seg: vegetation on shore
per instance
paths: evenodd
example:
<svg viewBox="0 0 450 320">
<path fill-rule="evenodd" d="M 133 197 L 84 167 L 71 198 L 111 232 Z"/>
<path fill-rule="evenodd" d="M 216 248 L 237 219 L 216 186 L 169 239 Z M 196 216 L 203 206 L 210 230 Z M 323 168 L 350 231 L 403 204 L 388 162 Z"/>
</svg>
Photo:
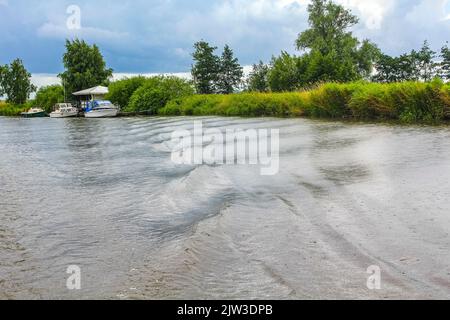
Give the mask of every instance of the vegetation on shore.
<svg viewBox="0 0 450 320">
<path fill-rule="evenodd" d="M 111 84 L 109 88 L 109 93 L 106 98 L 121 107 L 123 112 L 140 113 L 145 113 L 151 115 L 157 114 L 159 109 L 163 108 L 168 102 L 174 99 L 192 95 L 195 93 L 194 89 L 190 81 L 173 76 L 157 76 L 148 78 L 140 77 L 120 80 Z"/>
<path fill-rule="evenodd" d="M 159 110 L 159 115 L 173 116 L 184 115 L 202 116 L 207 115 L 239 116 L 252 117 L 270 116 L 277 117 L 295 117 L 302 116 L 316 118 L 373 120 L 397 120 L 403 123 L 438 123 L 450 116 L 450 85 L 437 80 L 431 83 L 409 82 L 387 84 L 359 82 L 343 84 L 333 83 L 322 84 L 308 90 L 284 93 L 244 93 L 229 95 L 195 95 L 170 101 L 165 107 Z"/>
<path fill-rule="evenodd" d="M 20 116 L 21 113 L 26 111 L 30 109 L 32 104 L 28 103 L 20 105 L 11 104 L 3 101 L 0 101 L 0 116 Z"/>
</svg>

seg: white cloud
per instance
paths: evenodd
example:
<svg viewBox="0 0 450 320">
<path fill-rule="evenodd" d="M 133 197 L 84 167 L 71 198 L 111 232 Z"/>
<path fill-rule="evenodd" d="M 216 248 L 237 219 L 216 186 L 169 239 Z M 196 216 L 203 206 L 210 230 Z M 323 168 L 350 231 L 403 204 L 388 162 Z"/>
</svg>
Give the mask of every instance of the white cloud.
<svg viewBox="0 0 450 320">
<path fill-rule="evenodd" d="M 89 27 L 83 27 L 79 29 L 69 29 L 64 25 L 56 25 L 48 22 L 39 27 L 37 32 L 39 36 L 44 37 L 60 39 L 72 38 L 76 37 L 96 41 L 120 41 L 127 38 L 130 35 L 126 32 L 117 32 L 105 29 Z"/>
<path fill-rule="evenodd" d="M 355 9 L 355 11 L 361 18 L 361 22 L 369 29 L 380 29 L 382 25 L 383 20 L 387 12 L 393 8 L 394 1 L 390 0 L 338 0 L 336 1 L 349 8 Z"/>
</svg>

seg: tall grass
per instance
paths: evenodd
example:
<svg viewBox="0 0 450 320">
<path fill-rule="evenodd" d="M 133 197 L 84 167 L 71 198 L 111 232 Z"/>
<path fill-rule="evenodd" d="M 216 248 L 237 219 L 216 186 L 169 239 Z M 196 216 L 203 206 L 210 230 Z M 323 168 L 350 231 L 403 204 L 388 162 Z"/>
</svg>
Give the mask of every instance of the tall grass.
<svg viewBox="0 0 450 320">
<path fill-rule="evenodd" d="M 429 83 L 411 82 L 386 84 L 359 82 L 343 84 L 333 83 L 326 83 L 301 92 L 281 93 L 245 93 L 230 95 L 198 95 L 172 100 L 163 108 L 159 110 L 159 115 L 192 115 L 196 116 L 205 115 L 240 116 L 255 117 L 265 116 L 282 117 L 294 117 L 303 116 L 317 118 L 326 118 L 341 119 L 350 118 L 364 120 L 397 120 L 407 123 L 436 123 L 450 117 L 450 84 L 445 84 L 439 81 Z"/>
<path fill-rule="evenodd" d="M 244 93 L 229 95 L 195 95 L 170 101 L 165 107 L 159 111 L 159 115 L 192 115 L 196 116 L 209 115 L 237 116 L 258 117 L 270 116 L 275 117 L 289 117 L 302 116 L 307 108 L 310 98 L 309 92 L 296 92 L 294 93 L 280 93 L 276 94 L 268 93 Z"/>
<path fill-rule="evenodd" d="M 14 105 L 1 101 L 0 102 L 0 116 L 20 116 L 21 113 L 27 111 L 30 107 L 31 106 L 27 104 L 23 105 Z"/>
</svg>

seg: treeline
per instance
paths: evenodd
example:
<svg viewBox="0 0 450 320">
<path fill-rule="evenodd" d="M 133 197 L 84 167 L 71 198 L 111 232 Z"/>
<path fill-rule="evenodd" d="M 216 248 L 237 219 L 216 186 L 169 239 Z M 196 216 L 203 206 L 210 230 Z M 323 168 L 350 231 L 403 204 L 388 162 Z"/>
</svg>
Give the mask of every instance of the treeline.
<svg viewBox="0 0 450 320">
<path fill-rule="evenodd" d="M 450 79 L 450 51 L 446 43 L 439 53 L 433 51 L 426 40 L 419 51 L 414 50 L 398 57 L 393 57 L 381 52 L 377 45 L 366 39 L 360 40 L 354 37 L 350 29 L 359 22 L 357 17 L 343 7 L 327 0 L 313 0 L 308 7 L 309 17 L 309 29 L 299 34 L 295 44 L 301 55 L 291 55 L 284 51 L 278 56 L 274 56 L 268 65 L 261 61 L 253 66 L 251 73 L 247 79 L 234 78 L 227 92 L 215 90 L 219 73 L 215 61 L 219 60 L 213 53 L 213 48 L 203 41 L 195 45 L 194 62 L 192 73 L 198 93 L 229 93 L 233 91 L 268 92 L 281 92 L 292 91 L 308 88 L 318 83 L 331 82 L 338 82 L 342 83 L 362 80 L 374 82 L 388 83 L 408 81 L 422 81 L 427 82 L 437 77 L 445 81 Z M 239 64 L 235 58 L 232 70 L 236 70 L 235 75 L 239 74 Z M 201 77 L 198 76 L 200 69 Z"/>
<path fill-rule="evenodd" d="M 55 104 L 67 101 L 73 101 L 74 98 L 71 93 L 94 86 L 101 85 L 109 85 L 112 78 L 113 70 L 107 67 L 103 57 L 99 49 L 96 45 L 88 45 L 85 41 L 76 39 L 72 41 L 66 40 L 66 50 L 62 59 L 65 71 L 58 75 L 63 85 L 54 85 L 42 87 L 37 91 L 35 86 L 31 82 L 31 75 L 25 68 L 20 58 L 14 61 L 9 65 L 0 66 L 0 96 L 6 96 L 6 103 L 0 104 L 0 115 L 15 116 L 28 109 L 34 106 L 44 109 L 47 113 L 51 112 Z M 29 100 L 30 95 L 36 91 L 36 95 L 34 100 Z"/>
</svg>

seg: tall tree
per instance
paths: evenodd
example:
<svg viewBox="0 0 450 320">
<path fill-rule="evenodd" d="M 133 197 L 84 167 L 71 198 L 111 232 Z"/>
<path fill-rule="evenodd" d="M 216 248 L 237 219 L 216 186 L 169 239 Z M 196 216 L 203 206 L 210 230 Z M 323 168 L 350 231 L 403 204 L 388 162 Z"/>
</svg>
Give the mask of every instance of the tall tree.
<svg viewBox="0 0 450 320">
<path fill-rule="evenodd" d="M 441 77 L 445 80 L 450 80 L 450 50 L 447 43 L 441 50 L 440 57 L 442 60 L 440 64 L 440 71 Z"/>
<path fill-rule="evenodd" d="M 421 79 L 427 82 L 432 80 L 436 75 L 436 63 L 433 61 L 436 57 L 436 53 L 430 47 L 427 40 L 425 40 L 421 49 L 419 52 L 415 52 L 411 55 L 415 58 L 415 62 L 416 72 L 417 78 Z"/>
<path fill-rule="evenodd" d="M 298 88 L 300 84 L 298 69 L 298 57 L 289 55 L 287 52 L 282 52 L 279 57 L 273 57 L 272 59 L 270 71 L 268 75 L 268 82 L 271 90 L 275 92 L 292 91 Z"/>
<path fill-rule="evenodd" d="M 268 78 L 269 70 L 270 70 L 269 66 L 260 61 L 258 64 L 254 64 L 251 72 L 247 80 L 247 88 L 249 91 L 258 92 L 267 92 L 269 89 Z"/>
<path fill-rule="evenodd" d="M 71 93 L 95 86 L 100 85 L 108 85 L 112 76 L 113 70 L 107 67 L 103 57 L 99 49 L 95 44 L 91 46 L 87 44 L 84 40 L 79 40 L 77 39 L 73 41 L 66 40 L 66 52 L 63 57 L 63 63 L 66 70 L 58 76 L 62 79 L 67 92 Z"/>
<path fill-rule="evenodd" d="M 305 56 L 310 56 L 309 58 L 313 63 L 306 68 L 306 73 L 312 76 L 307 82 L 314 82 L 326 80 L 339 81 L 350 81 L 362 78 L 367 78 L 372 71 L 374 61 L 379 51 L 376 46 L 367 40 L 365 40 L 361 43 L 357 38 L 353 37 L 352 33 L 349 29 L 358 23 L 358 18 L 342 6 L 336 4 L 329 0 L 313 0 L 308 7 L 310 28 L 300 34 L 296 42 L 297 49 L 301 50 L 306 52 Z"/>
<path fill-rule="evenodd" d="M 6 64 L 4 67 L 4 65 L 0 65 L 0 97 L 4 95 L 5 94 L 2 83 L 3 83 L 3 78 L 7 69 L 7 68 Z"/>
<path fill-rule="evenodd" d="M 36 91 L 36 87 L 31 83 L 31 75 L 26 69 L 23 64 L 22 60 L 16 58 L 10 65 L 6 65 L 0 68 L 0 95 L 6 94 L 7 101 L 11 102 L 15 104 L 24 104 L 27 100 L 32 92 Z"/>
<path fill-rule="evenodd" d="M 305 49 L 316 50 L 325 55 L 329 54 L 332 50 L 341 49 L 344 45 L 348 45 L 349 42 L 355 45 L 357 41 L 348 30 L 350 28 L 358 23 L 358 18 L 352 14 L 342 6 L 335 4 L 331 1 L 327 0 L 313 0 L 308 7 L 310 28 L 299 35 L 296 43 L 299 50 Z"/>
<path fill-rule="evenodd" d="M 218 93 L 226 94 L 230 94 L 234 92 L 237 87 L 242 83 L 243 72 L 243 68 L 241 67 L 237 58 L 235 58 L 232 50 L 227 44 L 224 48 L 220 62 L 220 67 L 217 84 L 217 89 Z"/>
<path fill-rule="evenodd" d="M 213 53 L 218 48 L 210 46 L 206 41 L 201 41 L 194 44 L 195 51 L 193 54 L 194 63 L 191 71 L 196 89 L 197 93 L 202 94 L 209 94 L 216 93 L 216 85 L 218 80 L 220 68 L 220 58 Z"/>
</svg>

